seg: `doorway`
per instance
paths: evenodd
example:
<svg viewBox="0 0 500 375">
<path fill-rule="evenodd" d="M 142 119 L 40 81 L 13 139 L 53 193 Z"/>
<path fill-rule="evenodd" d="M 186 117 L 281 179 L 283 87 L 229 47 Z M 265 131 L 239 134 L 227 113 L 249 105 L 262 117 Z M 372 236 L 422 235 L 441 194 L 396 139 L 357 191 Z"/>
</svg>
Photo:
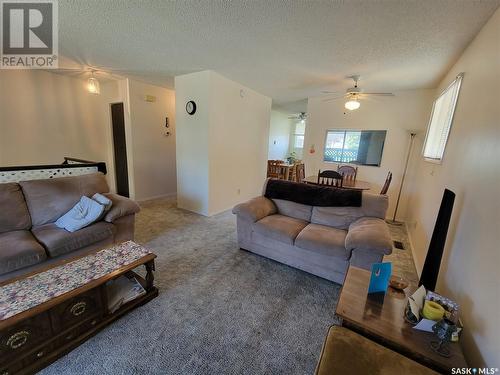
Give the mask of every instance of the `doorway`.
<svg viewBox="0 0 500 375">
<path fill-rule="evenodd" d="M 129 186 L 128 175 L 127 156 L 126 141 L 123 103 L 113 103 L 111 106 L 111 114 L 113 138 L 114 158 L 114 162 L 116 181 L 116 185 L 117 193 L 122 196 L 129 197 Z"/>
</svg>

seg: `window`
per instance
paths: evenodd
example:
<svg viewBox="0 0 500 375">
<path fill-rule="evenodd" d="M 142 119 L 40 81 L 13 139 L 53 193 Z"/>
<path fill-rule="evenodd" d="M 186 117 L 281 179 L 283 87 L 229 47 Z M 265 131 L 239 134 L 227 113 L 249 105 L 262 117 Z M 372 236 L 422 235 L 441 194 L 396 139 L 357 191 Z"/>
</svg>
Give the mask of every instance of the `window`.
<svg viewBox="0 0 500 375">
<path fill-rule="evenodd" d="M 381 162 L 382 153 L 386 135 L 386 131 L 344 130 L 330 130 L 327 132 L 324 152 L 324 162 L 353 163 L 362 165 L 379 166 Z"/>
<path fill-rule="evenodd" d="M 300 159 L 302 157 L 302 153 L 304 146 L 305 122 L 304 120 L 303 120 L 296 122 L 292 136 L 291 148 L 290 152 L 295 152 Z"/>
<path fill-rule="evenodd" d="M 457 77 L 441 94 L 435 101 L 433 107 L 428 127 L 423 150 L 423 155 L 426 160 L 438 162 L 442 160 L 446 145 L 450 130 L 461 84 L 463 73 L 460 73 Z"/>
</svg>

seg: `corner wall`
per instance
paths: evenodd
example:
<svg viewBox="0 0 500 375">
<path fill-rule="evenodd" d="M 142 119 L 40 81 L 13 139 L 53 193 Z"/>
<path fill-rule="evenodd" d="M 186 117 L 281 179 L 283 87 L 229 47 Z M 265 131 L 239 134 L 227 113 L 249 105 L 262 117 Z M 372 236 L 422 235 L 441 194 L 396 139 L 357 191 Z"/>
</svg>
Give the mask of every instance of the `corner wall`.
<svg viewBox="0 0 500 375">
<path fill-rule="evenodd" d="M 500 352 L 500 328 L 498 317 L 500 309 L 500 198 L 500 106 L 498 91 L 500 84 L 500 10 L 497 10 L 459 59 L 440 84 L 436 94 L 440 92 L 461 72 L 465 72 L 453 122 L 442 164 L 432 164 L 420 158 L 414 183 L 414 194 L 410 202 L 408 225 L 414 249 L 417 269 L 421 271 L 444 189 L 449 188 L 457 194 L 439 277 L 437 290 L 460 303 L 461 314 L 465 327 L 461 341 L 470 366 L 477 367 L 499 367 L 498 356 Z M 430 117 L 430 109 L 426 114 Z"/>
<path fill-rule="evenodd" d="M 108 170 L 107 179 L 111 190 L 115 191 L 114 155 L 110 107 L 111 103 L 124 102 L 130 196 L 135 199 L 142 200 L 176 193 L 175 152 L 175 96 L 172 90 L 126 79 L 116 80 L 100 80 L 101 95 L 88 94 L 85 80 L 62 74 L 37 70 L 0 70 L 0 166 L 60 164 L 65 156 L 106 162 Z M 166 138 L 164 124 L 166 115 L 169 115 L 171 136 Z M 144 100 L 145 93 L 156 96 L 156 102 L 150 104 Z"/>
<path fill-rule="evenodd" d="M 271 99 L 237 83 L 229 80 L 212 71 L 204 71 L 176 77 L 175 82 L 177 105 L 177 166 L 178 206 L 204 215 L 212 215 L 230 208 L 235 204 L 260 194 L 266 173 L 267 150 L 271 107 Z M 186 113 L 185 106 L 188 100 L 194 100 L 197 105 L 197 112 L 192 116 Z"/>
</svg>

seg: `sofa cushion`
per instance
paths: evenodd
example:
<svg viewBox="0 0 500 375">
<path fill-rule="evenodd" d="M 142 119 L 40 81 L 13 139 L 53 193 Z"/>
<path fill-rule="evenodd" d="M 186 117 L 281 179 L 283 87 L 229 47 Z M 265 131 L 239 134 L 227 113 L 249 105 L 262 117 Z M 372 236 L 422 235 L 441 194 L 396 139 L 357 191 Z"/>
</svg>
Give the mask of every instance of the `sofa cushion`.
<svg viewBox="0 0 500 375">
<path fill-rule="evenodd" d="M 347 233 L 347 231 L 327 226 L 315 224 L 309 224 L 299 233 L 295 240 L 295 246 L 304 249 L 324 254 L 330 256 L 339 257 L 343 259 L 348 259 L 349 253 L 345 247 L 345 240 Z"/>
<path fill-rule="evenodd" d="M 311 218 L 311 223 L 326 225 L 340 229 L 347 230 L 352 222 L 362 217 L 376 217 L 384 220 L 388 206 L 388 197 L 385 195 L 372 194 L 364 192 L 362 196 L 362 207 L 313 207 Z"/>
<path fill-rule="evenodd" d="M 104 215 L 104 220 L 108 222 L 113 222 L 118 219 L 125 216 L 134 214 L 140 212 L 140 207 L 134 200 L 112 193 L 108 193 L 104 195 L 112 201 L 112 205 L 109 211 Z"/>
<path fill-rule="evenodd" d="M 277 208 L 279 214 L 306 221 L 310 221 L 311 218 L 312 206 L 302 204 L 286 200 L 276 199 L 272 199 Z"/>
<path fill-rule="evenodd" d="M 19 184 L 15 183 L 4 183 L 0 185 L 0 206 L 1 210 L 0 221 L 0 233 L 17 230 L 26 230 L 31 228 L 31 221 L 24 197 Z"/>
<path fill-rule="evenodd" d="M 17 231 L 12 231 L 0 234 L 0 274 L 7 273 L 13 271 L 39 263 L 46 259 L 46 254 L 44 249 L 36 240 L 29 230 L 19 230 Z"/>
<path fill-rule="evenodd" d="M 392 253 L 393 242 L 387 225 L 384 220 L 378 218 L 368 217 L 364 217 L 357 220 L 350 225 L 347 237 L 345 242 L 346 248 L 350 251 L 354 250 L 365 251 L 380 253 L 387 255 Z"/>
<path fill-rule="evenodd" d="M 253 224 L 253 231 L 261 235 L 286 243 L 293 245 L 295 238 L 308 223 L 306 221 L 278 214 L 274 214 L 265 217 Z"/>
<path fill-rule="evenodd" d="M 107 193 L 109 190 L 105 177 L 101 172 L 83 175 L 49 179 L 25 181 L 20 182 L 27 204 L 30 213 L 33 226 L 40 226 L 49 223 L 53 223 L 60 217 L 67 212 L 79 201 L 82 196 L 90 197 L 96 193 Z"/>
<path fill-rule="evenodd" d="M 75 232 L 69 232 L 64 229 L 59 228 L 53 223 L 43 225 L 32 229 L 33 234 L 37 239 L 45 248 L 48 254 L 52 257 L 54 257 L 68 253 L 106 239 L 114 235 L 115 231 L 114 225 L 103 221 L 101 221 L 81 229 Z"/>
</svg>

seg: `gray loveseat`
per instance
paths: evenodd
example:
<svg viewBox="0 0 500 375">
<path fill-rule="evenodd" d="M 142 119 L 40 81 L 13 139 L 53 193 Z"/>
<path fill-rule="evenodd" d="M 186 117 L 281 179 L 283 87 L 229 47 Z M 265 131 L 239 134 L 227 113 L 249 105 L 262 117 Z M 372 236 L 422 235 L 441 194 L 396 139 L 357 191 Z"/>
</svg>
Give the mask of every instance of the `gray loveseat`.
<svg viewBox="0 0 500 375">
<path fill-rule="evenodd" d="M 349 264 L 370 270 L 371 264 L 382 261 L 384 255 L 392 253 L 392 241 L 385 219 L 389 198 L 385 195 L 377 195 L 363 192 L 360 207 L 324 207 L 312 206 L 281 199 L 269 199 L 264 196 L 254 198 L 233 208 L 233 213 L 237 215 L 237 231 L 239 247 L 335 282 L 342 284 Z"/>
<path fill-rule="evenodd" d="M 134 201 L 109 192 L 109 188 L 102 172 L 84 175 L 40 180 L 23 181 L 19 183 L 0 183 L 0 281 L 39 269 L 52 262 L 89 253 L 113 244 L 134 239 L 135 214 L 141 209 Z M 113 204 L 102 220 L 82 229 L 72 233 L 58 227 L 53 223 L 76 204 L 83 195 L 90 197 L 96 193 L 102 193 L 112 200 Z"/>
</svg>

